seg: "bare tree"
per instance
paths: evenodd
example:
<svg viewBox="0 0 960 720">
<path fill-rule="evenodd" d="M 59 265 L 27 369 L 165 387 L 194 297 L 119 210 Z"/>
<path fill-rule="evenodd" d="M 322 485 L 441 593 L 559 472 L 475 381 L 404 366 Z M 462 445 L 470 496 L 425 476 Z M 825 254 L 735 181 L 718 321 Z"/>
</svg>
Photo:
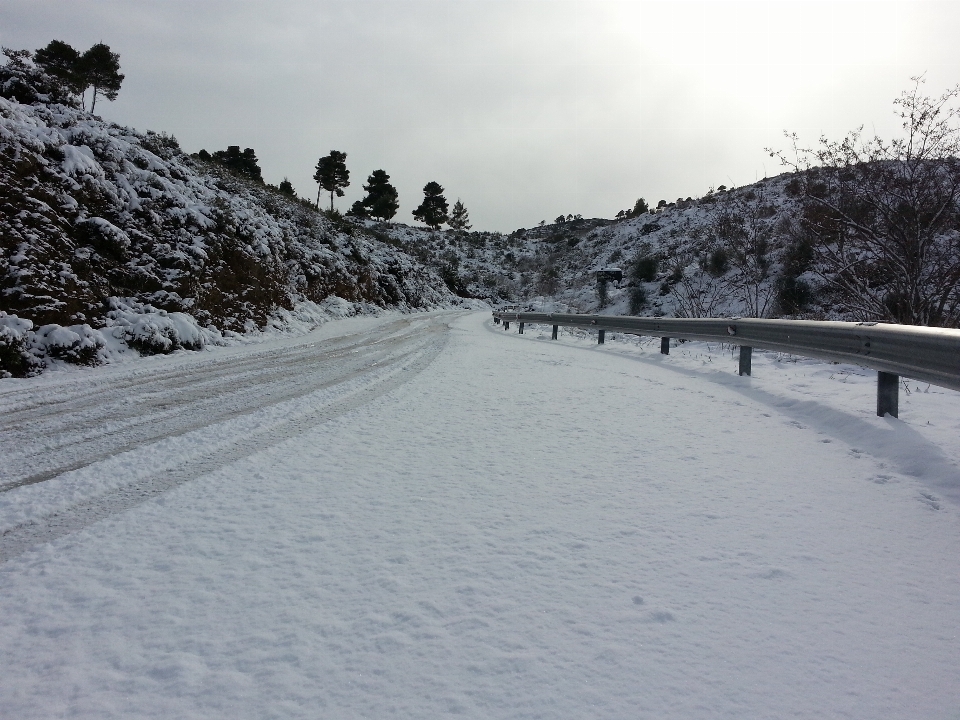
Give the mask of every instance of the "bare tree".
<svg viewBox="0 0 960 720">
<path fill-rule="evenodd" d="M 913 78 L 914 86 L 894 102 L 905 135 L 888 142 L 878 137 L 864 138 L 862 127 L 838 142 L 821 138 L 817 148 L 800 148 L 796 134 L 786 134 L 792 143 L 792 157 L 781 151 L 769 152 L 799 174 L 794 189 L 802 196 L 801 228 L 812 242 L 817 257 L 814 268 L 845 313 L 857 319 L 956 327 L 960 324 L 960 159 L 960 110 L 956 105 L 960 92 L 960 85 L 932 98 L 921 94 L 922 78 Z"/>
<path fill-rule="evenodd" d="M 671 287 L 670 291 L 677 303 L 676 316 L 693 318 L 714 317 L 722 304 L 730 295 L 730 284 L 724 277 L 714 277 L 693 261 L 685 267 L 676 266 L 674 273 L 681 275 L 676 283 Z M 681 259 L 674 259 L 678 263 L 683 263 Z"/>
<path fill-rule="evenodd" d="M 771 272 L 770 252 L 774 233 L 770 218 L 775 212 L 767 202 L 762 187 L 748 196 L 736 196 L 717 204 L 711 225 L 711 234 L 728 259 L 730 271 L 725 278 L 732 294 L 743 305 L 742 313 L 748 317 L 765 317 L 775 295 L 775 287 Z"/>
</svg>

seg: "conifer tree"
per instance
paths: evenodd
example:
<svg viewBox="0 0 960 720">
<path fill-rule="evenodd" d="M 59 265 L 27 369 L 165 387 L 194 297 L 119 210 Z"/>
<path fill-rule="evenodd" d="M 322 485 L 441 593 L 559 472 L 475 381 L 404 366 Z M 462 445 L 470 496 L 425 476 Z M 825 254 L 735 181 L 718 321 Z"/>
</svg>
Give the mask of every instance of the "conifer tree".
<svg viewBox="0 0 960 720">
<path fill-rule="evenodd" d="M 80 53 L 70 45 L 60 40 L 52 40 L 45 48 L 39 49 L 33 55 L 34 63 L 47 74 L 59 80 L 68 91 L 77 95 L 81 95 L 87 86 L 80 70 Z"/>
<path fill-rule="evenodd" d="M 361 220 L 369 217 L 369 213 L 367 208 L 362 200 L 357 200 L 352 204 L 351 209 L 346 213 L 348 215 Z"/>
<path fill-rule="evenodd" d="M 110 51 L 110 47 L 102 43 L 98 43 L 85 52 L 79 59 L 78 70 L 84 84 L 84 88 L 93 86 L 93 94 L 90 112 L 94 112 L 96 100 L 98 93 L 111 101 L 115 100 L 125 75 L 119 73 L 119 55 Z"/>
<path fill-rule="evenodd" d="M 420 206 L 412 212 L 414 219 L 424 223 L 433 229 L 438 230 L 442 224 L 448 221 L 448 203 L 443 195 L 444 189 L 438 182 L 430 181 L 423 189 L 424 199 Z"/>
<path fill-rule="evenodd" d="M 382 221 L 387 221 L 394 217 L 399 207 L 397 191 L 389 181 L 391 177 L 383 170 L 376 170 L 367 178 L 367 184 L 363 186 L 367 194 L 362 203 L 369 212 L 369 215 Z"/>
<path fill-rule="evenodd" d="M 330 210 L 333 211 L 333 198 L 335 193 L 339 198 L 344 195 L 343 188 L 349 187 L 349 172 L 345 163 L 347 153 L 332 150 L 328 156 L 321 157 L 316 165 L 314 179 L 319 185 L 316 205 L 319 209 L 319 197 L 321 189 L 330 192 Z"/>
<path fill-rule="evenodd" d="M 637 217 L 648 212 L 649 211 L 649 207 L 645 199 L 641 197 L 636 202 L 632 210 L 627 213 L 629 217 Z"/>
<path fill-rule="evenodd" d="M 296 197 L 296 193 L 291 183 L 288 178 L 284 177 L 284 179 L 279 183 L 278 190 L 283 194 L 292 197 Z"/>
<path fill-rule="evenodd" d="M 241 154 L 239 146 L 228 146 L 227 151 L 217 151 L 212 154 L 211 159 L 223 165 L 237 174 L 247 177 L 257 182 L 263 183 L 262 174 L 254 149 L 246 147 Z M 197 155 L 202 158 L 202 154 Z"/>
<path fill-rule="evenodd" d="M 469 215 L 467 210 L 459 198 L 453 206 L 448 224 L 454 231 L 459 232 L 468 231 L 472 226 L 469 221 Z"/>
</svg>

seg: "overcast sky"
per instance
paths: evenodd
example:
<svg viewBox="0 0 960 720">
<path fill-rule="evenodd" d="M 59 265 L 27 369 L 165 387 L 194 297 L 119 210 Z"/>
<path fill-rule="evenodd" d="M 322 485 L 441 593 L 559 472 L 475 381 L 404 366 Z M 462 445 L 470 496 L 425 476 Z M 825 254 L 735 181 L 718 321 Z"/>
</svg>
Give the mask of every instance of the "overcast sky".
<svg viewBox="0 0 960 720">
<path fill-rule="evenodd" d="M 314 165 L 333 148 L 347 153 L 352 185 L 336 204 L 344 211 L 363 194 L 361 186 L 373 169 L 385 169 L 399 190 L 401 206 L 396 220 L 409 223 L 427 181 L 441 182 L 451 203 L 461 197 L 477 229 L 510 231 L 569 213 L 609 218 L 642 196 L 651 201 L 703 195 L 711 186 L 747 184 L 781 170 L 763 148 L 784 147 L 783 130 L 793 130 L 812 143 L 822 134 L 837 138 L 861 124 L 889 138 L 897 130 L 892 103 L 915 75 L 926 74 L 928 94 L 937 94 L 960 81 L 960 3 L 725 3 L 668 3 L 538 0 L 5 0 L 0 5 L 0 41 L 5 47 L 37 49 L 56 37 L 82 50 L 101 40 L 118 53 L 126 77 L 117 101 L 98 103 L 97 111 L 113 122 L 175 134 L 186 152 L 237 145 L 255 148 L 268 183 L 288 177 L 301 195 L 315 197 Z"/>
</svg>

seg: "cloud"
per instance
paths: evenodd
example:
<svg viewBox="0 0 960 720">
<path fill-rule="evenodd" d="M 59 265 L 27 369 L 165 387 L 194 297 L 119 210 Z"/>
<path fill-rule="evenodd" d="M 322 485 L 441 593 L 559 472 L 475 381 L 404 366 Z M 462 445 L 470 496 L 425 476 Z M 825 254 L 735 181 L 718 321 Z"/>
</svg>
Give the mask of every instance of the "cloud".
<svg viewBox="0 0 960 720">
<path fill-rule="evenodd" d="M 360 197 L 365 176 L 379 167 L 391 174 L 402 196 L 398 219 L 410 221 L 424 183 L 435 179 L 466 204 L 477 228 L 509 230 L 568 213 L 610 217 L 642 195 L 651 200 L 702 195 L 710 185 L 747 183 L 779 171 L 762 148 L 781 145 L 783 129 L 796 130 L 813 142 L 822 132 L 835 137 L 862 124 L 888 135 L 896 131 L 890 104 L 914 75 L 926 72 L 931 93 L 956 82 L 958 10 L 952 3 L 660 3 L 542 0 L 296 0 L 268 3 L 239 0 L 70 0 L 6 0 L 0 18 L 3 45 L 37 48 L 55 37 L 82 48 L 102 40 L 119 53 L 127 78 L 117 101 L 102 108 L 105 117 L 140 128 L 172 131 L 187 150 L 223 148 L 232 143 L 256 148 L 268 182 L 288 176 L 303 195 L 313 196 L 312 166 L 331 149 L 346 150 L 353 181 L 342 207 Z"/>
</svg>

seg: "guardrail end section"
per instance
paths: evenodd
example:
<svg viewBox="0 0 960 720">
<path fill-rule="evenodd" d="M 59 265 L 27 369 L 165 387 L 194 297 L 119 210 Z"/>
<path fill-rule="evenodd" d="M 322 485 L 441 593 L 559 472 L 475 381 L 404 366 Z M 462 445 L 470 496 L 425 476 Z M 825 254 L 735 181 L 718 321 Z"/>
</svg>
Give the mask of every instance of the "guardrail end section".
<svg viewBox="0 0 960 720">
<path fill-rule="evenodd" d="M 882 417 L 888 414 L 894 418 L 898 418 L 898 394 L 900 377 L 896 374 L 878 371 L 877 398 L 877 416 Z"/>
</svg>

